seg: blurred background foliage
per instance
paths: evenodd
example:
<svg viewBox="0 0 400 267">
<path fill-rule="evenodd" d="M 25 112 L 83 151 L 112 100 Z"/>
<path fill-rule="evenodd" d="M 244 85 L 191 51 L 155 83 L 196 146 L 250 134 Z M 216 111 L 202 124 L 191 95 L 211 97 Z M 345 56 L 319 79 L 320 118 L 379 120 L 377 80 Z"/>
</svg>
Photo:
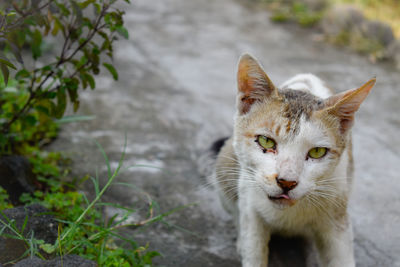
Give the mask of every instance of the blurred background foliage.
<svg viewBox="0 0 400 267">
<path fill-rule="evenodd" d="M 271 11 L 271 20 L 277 22 L 294 22 L 304 27 L 311 27 L 316 29 L 323 35 L 319 39 L 324 40 L 337 45 L 347 47 L 362 54 L 366 54 L 372 62 L 389 59 L 393 61 L 400 68 L 400 2 L 396 0 L 290 0 L 261 0 Z"/>
<path fill-rule="evenodd" d="M 30 147 L 39 147 L 47 143 L 56 136 L 58 125 L 66 110 L 69 101 L 75 112 L 79 107 L 79 89 L 95 89 L 96 85 L 93 76 L 99 74 L 101 68 L 108 70 L 114 79 L 118 79 L 118 74 L 112 64 L 113 48 L 113 43 L 120 36 L 128 39 L 128 32 L 123 26 L 122 11 L 111 7 L 117 0 L 102 1 L 88 0 L 84 1 L 64 0 L 37 1 L 31 0 L 15 1 L 8 0 L 0 2 L 0 68 L 1 72 L 0 85 L 0 154 L 27 154 Z"/>
<path fill-rule="evenodd" d="M 339 5 L 345 4 L 348 5 L 352 5 L 357 8 L 360 9 L 367 18 L 373 20 L 378 20 L 386 23 L 392 27 L 395 34 L 396 38 L 400 38 L 400 2 L 397 0 L 264 0 L 262 1 L 270 5 L 276 16 L 276 21 L 285 21 L 291 19 L 296 18 L 301 25 L 306 26 L 312 26 L 320 19 L 325 9 Z"/>
<path fill-rule="evenodd" d="M 351 4 L 361 9 L 366 17 L 373 20 L 378 20 L 386 23 L 391 26 L 395 35 L 397 39 L 400 38 L 400 2 L 397 0 L 329 0 L 334 4 Z"/>
</svg>

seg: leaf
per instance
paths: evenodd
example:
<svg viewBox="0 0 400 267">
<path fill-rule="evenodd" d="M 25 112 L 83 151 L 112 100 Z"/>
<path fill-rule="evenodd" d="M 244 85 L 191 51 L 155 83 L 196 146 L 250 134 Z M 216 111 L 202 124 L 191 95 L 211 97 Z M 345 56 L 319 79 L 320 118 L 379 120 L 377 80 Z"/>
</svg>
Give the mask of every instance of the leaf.
<svg viewBox="0 0 400 267">
<path fill-rule="evenodd" d="M 43 98 L 52 99 L 54 99 L 57 95 L 57 93 L 55 92 L 46 92 L 43 96 Z"/>
<path fill-rule="evenodd" d="M 101 8 L 101 5 L 99 3 L 95 2 L 94 4 L 93 2 L 93 11 L 96 16 L 100 14 L 102 6 Z"/>
<path fill-rule="evenodd" d="M 99 74 L 100 71 L 98 67 L 96 66 L 92 66 L 92 71 L 95 75 Z"/>
<path fill-rule="evenodd" d="M 47 116 L 49 116 L 54 113 L 55 108 L 56 108 L 54 103 L 51 101 L 47 99 L 37 102 L 39 103 L 35 106 L 35 108 L 36 110 Z"/>
<path fill-rule="evenodd" d="M 48 8 L 47 15 L 47 19 L 50 24 L 51 24 L 51 23 L 54 19 L 53 15 L 50 8 L 49 10 Z"/>
<path fill-rule="evenodd" d="M 83 20 L 82 21 L 83 15 L 82 10 L 81 8 L 76 1 L 72 0 L 70 0 L 72 7 L 73 10 L 76 17 L 76 23 L 79 25 L 77 26 L 81 25 Z"/>
<path fill-rule="evenodd" d="M 35 125 L 37 121 L 36 117 L 32 116 L 33 115 L 29 115 L 25 117 L 24 120 L 29 126 L 33 126 Z"/>
<path fill-rule="evenodd" d="M 73 111 L 76 112 L 78 111 L 76 110 L 78 110 L 80 105 L 80 101 L 78 100 L 77 100 L 73 102 Z"/>
<path fill-rule="evenodd" d="M 46 243 L 45 244 L 41 244 L 39 247 L 48 254 L 51 254 L 56 251 L 56 246 Z"/>
<path fill-rule="evenodd" d="M 62 117 L 65 111 L 66 107 L 66 97 L 67 97 L 64 89 L 59 89 L 57 92 L 57 105 L 54 116 L 59 119 L 60 118 Z"/>
<path fill-rule="evenodd" d="M 116 70 L 112 65 L 107 63 L 103 63 L 103 66 L 107 68 L 107 69 L 111 74 L 112 75 L 114 80 L 118 80 L 118 74 Z"/>
<path fill-rule="evenodd" d="M 84 54 L 79 61 L 79 63 L 78 61 L 75 65 L 75 68 L 78 69 L 80 68 L 88 62 L 88 59 Z"/>
<path fill-rule="evenodd" d="M 49 109 L 47 107 L 43 106 L 36 106 L 35 109 L 40 112 L 48 116 L 49 114 Z"/>
<path fill-rule="evenodd" d="M 112 50 L 112 46 L 109 40 L 110 39 L 105 39 L 103 43 L 102 42 L 101 50 Z"/>
<path fill-rule="evenodd" d="M 85 79 L 86 79 L 89 84 L 89 86 L 92 88 L 90 89 L 94 89 L 96 85 L 95 82 L 95 81 L 92 75 L 85 73 L 87 74 L 84 74 Z"/>
<path fill-rule="evenodd" d="M 72 87 L 67 87 L 67 89 L 70 99 L 71 102 L 75 102 L 77 100 L 78 96 L 77 89 Z"/>
<path fill-rule="evenodd" d="M 26 39 L 26 32 L 22 31 L 15 31 L 17 32 L 12 32 L 10 33 L 8 38 L 9 42 L 13 42 L 14 43 L 19 47 L 23 47 L 25 45 Z"/>
<path fill-rule="evenodd" d="M 15 79 L 18 80 L 30 77 L 30 73 L 25 69 L 23 69 L 19 71 L 15 74 Z"/>
<path fill-rule="evenodd" d="M 75 78 L 72 78 L 67 81 L 65 85 L 67 89 L 70 99 L 71 102 L 75 102 L 78 98 L 78 90 L 79 80 Z"/>
<path fill-rule="evenodd" d="M 98 33 L 103 39 L 108 40 L 109 40 L 109 38 L 107 34 L 103 31 L 99 31 Z"/>
<path fill-rule="evenodd" d="M 16 69 L 15 65 L 12 64 L 5 56 L 1 55 L 0 56 L 0 64 L 3 64 L 13 69 Z"/>
<path fill-rule="evenodd" d="M 118 26 L 117 25 L 116 30 L 120 35 L 126 39 L 129 39 L 129 33 L 127 29 L 121 25 L 122 26 Z"/>
<path fill-rule="evenodd" d="M 54 25 L 52 30 L 51 33 L 54 36 L 56 36 L 59 30 L 62 29 L 60 30 L 64 31 L 64 27 L 61 23 L 58 18 L 55 18 L 54 21 Z"/>
<path fill-rule="evenodd" d="M 8 13 L 7 16 L 8 17 L 14 17 L 16 14 L 16 12 L 12 11 Z"/>
<path fill-rule="evenodd" d="M 59 2 L 54 3 L 56 4 L 59 9 L 63 14 L 64 16 L 68 17 L 70 14 L 71 13 L 67 7 L 63 4 Z"/>
<path fill-rule="evenodd" d="M 84 1 L 85 2 L 79 4 L 82 10 L 83 9 L 84 9 L 89 5 L 97 1 L 95 0 L 88 0 Z"/>
<path fill-rule="evenodd" d="M 7 66 L 1 63 L 0 62 L 0 67 L 3 77 L 5 85 L 9 84 L 8 83 L 9 74 L 9 70 L 8 70 Z"/>
<path fill-rule="evenodd" d="M 39 30 L 37 28 L 33 33 L 32 37 L 32 41 L 31 48 L 33 57 L 35 60 L 41 56 L 41 52 L 42 36 Z"/>
<path fill-rule="evenodd" d="M 24 63 L 23 60 L 23 59 L 21 55 L 20 49 L 13 43 L 12 42 L 8 42 L 9 47 L 10 45 L 11 51 L 18 62 L 22 64 Z"/>
</svg>

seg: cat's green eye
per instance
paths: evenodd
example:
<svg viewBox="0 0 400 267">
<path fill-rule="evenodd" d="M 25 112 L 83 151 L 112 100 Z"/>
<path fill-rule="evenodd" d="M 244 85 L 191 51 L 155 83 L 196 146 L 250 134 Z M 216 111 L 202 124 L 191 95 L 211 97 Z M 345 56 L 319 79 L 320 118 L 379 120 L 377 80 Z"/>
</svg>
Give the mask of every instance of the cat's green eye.
<svg viewBox="0 0 400 267">
<path fill-rule="evenodd" d="M 275 141 L 272 139 L 265 136 L 259 135 L 256 140 L 256 141 L 260 146 L 266 150 L 271 149 L 275 149 L 276 145 Z"/>
<path fill-rule="evenodd" d="M 328 150 L 327 148 L 323 147 L 313 147 L 308 153 L 308 157 L 315 159 L 317 159 L 321 158 L 327 154 Z"/>
</svg>

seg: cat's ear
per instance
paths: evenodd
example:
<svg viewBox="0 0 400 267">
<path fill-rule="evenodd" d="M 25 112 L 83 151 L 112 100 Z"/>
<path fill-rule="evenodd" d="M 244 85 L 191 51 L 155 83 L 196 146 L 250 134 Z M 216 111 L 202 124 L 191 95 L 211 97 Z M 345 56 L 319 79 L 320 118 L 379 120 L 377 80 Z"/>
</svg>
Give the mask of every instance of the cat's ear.
<svg viewBox="0 0 400 267">
<path fill-rule="evenodd" d="M 253 57 L 248 54 L 243 54 L 240 59 L 238 66 L 237 80 L 238 84 L 238 109 L 240 114 L 245 114 L 249 111 L 251 107 L 256 101 L 260 101 L 264 98 L 273 95 L 277 95 L 277 90 L 258 62 Z"/>
<path fill-rule="evenodd" d="M 365 99 L 370 91 L 376 83 L 376 78 L 373 78 L 359 88 L 346 91 L 332 96 L 325 100 L 325 104 L 327 108 L 328 113 L 339 117 L 340 121 L 340 129 L 343 134 L 352 127 L 354 120 L 354 114 L 359 108 L 361 104 Z"/>
</svg>

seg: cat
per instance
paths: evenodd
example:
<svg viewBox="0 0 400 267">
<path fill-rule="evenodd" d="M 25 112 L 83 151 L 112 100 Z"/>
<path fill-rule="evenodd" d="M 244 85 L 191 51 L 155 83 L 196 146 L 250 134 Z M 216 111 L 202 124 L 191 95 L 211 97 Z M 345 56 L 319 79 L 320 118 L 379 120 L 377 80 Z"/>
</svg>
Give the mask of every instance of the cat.
<svg viewBox="0 0 400 267">
<path fill-rule="evenodd" d="M 335 94 L 317 77 L 311 74 L 299 74 L 285 82 L 279 89 L 273 84 L 259 63 L 250 54 L 243 54 L 239 60 L 237 78 L 238 88 L 233 136 L 225 141 L 217 157 L 214 173 L 214 181 L 223 206 L 234 215 L 238 230 L 238 238 L 237 245 L 243 267 L 266 267 L 268 263 L 268 243 L 272 232 L 287 235 L 301 235 L 311 239 L 314 243 L 319 255 L 320 267 L 348 267 L 355 266 L 352 229 L 347 210 L 348 200 L 352 185 L 353 175 L 353 165 L 351 133 L 355 113 L 376 82 L 375 77 L 359 88 Z"/>
</svg>

